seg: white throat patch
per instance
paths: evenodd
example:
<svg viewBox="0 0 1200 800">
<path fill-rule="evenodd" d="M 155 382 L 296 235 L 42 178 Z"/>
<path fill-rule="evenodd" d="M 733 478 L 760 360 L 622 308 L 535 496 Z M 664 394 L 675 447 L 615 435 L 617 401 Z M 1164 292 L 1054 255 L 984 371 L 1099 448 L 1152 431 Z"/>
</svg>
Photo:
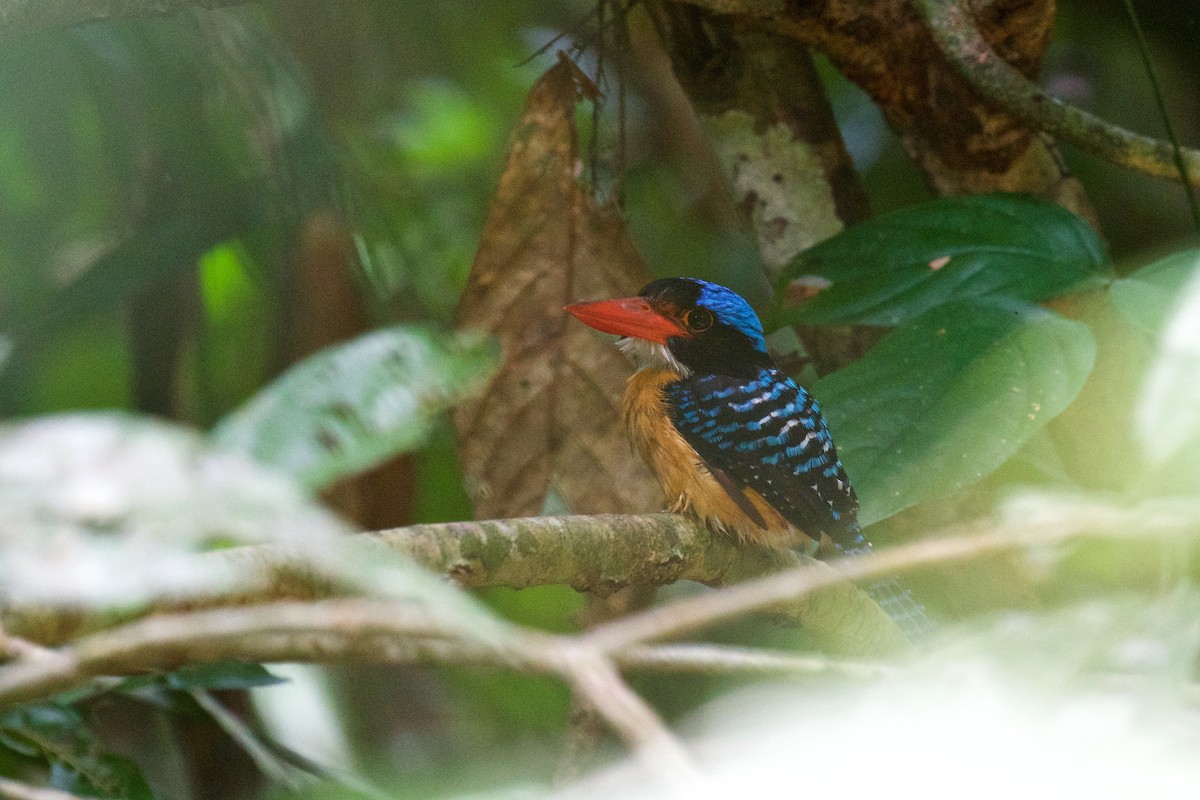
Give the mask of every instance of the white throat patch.
<svg viewBox="0 0 1200 800">
<path fill-rule="evenodd" d="M 671 370 L 677 373 L 682 377 L 687 377 L 691 374 L 690 370 L 679 362 L 665 345 L 634 337 L 622 337 L 617 342 L 617 347 L 632 357 L 639 369 L 650 368 L 659 368 Z"/>
</svg>

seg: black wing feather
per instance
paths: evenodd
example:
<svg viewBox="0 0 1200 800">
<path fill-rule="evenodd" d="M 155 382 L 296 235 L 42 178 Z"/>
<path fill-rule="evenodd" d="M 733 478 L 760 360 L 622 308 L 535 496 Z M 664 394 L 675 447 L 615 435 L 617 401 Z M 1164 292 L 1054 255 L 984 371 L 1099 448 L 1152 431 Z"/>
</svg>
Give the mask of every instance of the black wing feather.
<svg viewBox="0 0 1200 800">
<path fill-rule="evenodd" d="M 816 400 L 787 376 L 773 369 L 763 369 L 757 377 L 749 380 L 710 374 L 681 380 L 666 387 L 674 426 L 710 467 L 738 485 L 756 491 L 789 522 L 815 539 L 826 533 L 841 549 L 850 550 L 866 546 L 857 522 L 857 498 L 842 467 Z"/>
</svg>

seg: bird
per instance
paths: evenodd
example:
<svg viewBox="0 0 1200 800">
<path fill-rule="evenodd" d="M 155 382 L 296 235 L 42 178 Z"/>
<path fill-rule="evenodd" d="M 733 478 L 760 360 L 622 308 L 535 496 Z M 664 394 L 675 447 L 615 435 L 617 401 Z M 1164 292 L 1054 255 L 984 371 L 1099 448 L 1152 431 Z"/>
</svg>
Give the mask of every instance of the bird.
<svg viewBox="0 0 1200 800">
<path fill-rule="evenodd" d="M 837 555 L 856 555 L 873 549 L 858 521 L 859 500 L 842 464 L 817 400 L 776 366 L 768 352 L 761 320 L 747 301 L 729 288 L 694 277 L 655 279 L 635 296 L 569 304 L 563 309 L 591 328 L 621 337 L 616 344 L 632 356 L 638 368 L 628 380 L 622 403 L 622 416 L 632 442 L 660 482 L 672 512 L 692 514 L 711 527 L 742 542 L 776 549 L 810 550 L 814 542 Z M 925 634 L 932 625 L 923 607 L 899 581 L 892 577 L 863 587 L 911 638 Z"/>
</svg>

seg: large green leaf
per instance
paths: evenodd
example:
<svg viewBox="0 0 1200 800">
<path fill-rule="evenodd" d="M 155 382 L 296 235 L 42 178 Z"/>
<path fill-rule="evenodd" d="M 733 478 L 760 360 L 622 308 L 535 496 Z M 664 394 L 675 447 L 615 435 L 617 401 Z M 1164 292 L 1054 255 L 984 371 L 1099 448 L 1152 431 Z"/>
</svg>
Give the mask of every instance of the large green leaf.
<svg viewBox="0 0 1200 800">
<path fill-rule="evenodd" d="M 1152 282 L 1156 276 L 1168 281 L 1180 275 L 1187 280 L 1179 285 L 1174 295 L 1160 298 L 1169 302 L 1159 304 L 1145 303 L 1142 308 L 1156 311 L 1169 310 L 1171 314 L 1162 327 L 1158 342 L 1158 351 L 1150 367 L 1134 412 L 1135 426 L 1145 452 L 1152 464 L 1162 464 L 1186 448 L 1194 450 L 1194 443 L 1200 431 L 1200 273 L 1196 268 L 1200 261 L 1193 252 L 1168 259 L 1170 267 L 1142 284 L 1164 292 Z M 1128 308 L 1129 296 L 1123 298 Z"/>
<path fill-rule="evenodd" d="M 1184 286 L 1192 275 L 1200 272 L 1200 250 L 1188 250 L 1173 254 L 1138 270 L 1128 277 L 1114 281 L 1110 288 L 1110 295 L 1118 311 L 1131 322 L 1148 333 L 1157 336 L 1162 329 L 1179 298 Z"/>
<path fill-rule="evenodd" d="M 483 388 L 498 363 L 494 346 L 479 337 L 453 337 L 416 327 L 400 326 L 370 333 L 347 343 L 325 349 L 297 365 L 220 423 L 212 433 L 217 443 L 288 473 L 310 489 L 317 489 L 423 443 L 440 413 Z"/>
<path fill-rule="evenodd" d="M 941 199 L 886 214 L 849 229 L 801 253 L 784 270 L 777 295 L 783 305 L 772 317 L 773 327 L 789 324 L 859 323 L 877 325 L 897 325 L 951 300 L 991 297 L 1041 301 L 1105 276 L 1109 270 L 1103 249 L 1093 229 L 1086 222 L 1057 205 L 1022 195 L 995 194 Z M 812 299 L 789 306 L 789 288 L 794 280 L 825 287 Z"/>
<path fill-rule="evenodd" d="M 1087 327 L 1038 308 L 990 303 L 962 302 L 936 308 L 896 330 L 858 362 L 817 382 L 813 391 L 822 403 L 841 456 L 863 503 L 861 519 L 867 525 L 929 498 L 947 495 L 978 481 L 1006 461 L 1073 400 L 1093 366 L 1095 342 Z"/>
</svg>

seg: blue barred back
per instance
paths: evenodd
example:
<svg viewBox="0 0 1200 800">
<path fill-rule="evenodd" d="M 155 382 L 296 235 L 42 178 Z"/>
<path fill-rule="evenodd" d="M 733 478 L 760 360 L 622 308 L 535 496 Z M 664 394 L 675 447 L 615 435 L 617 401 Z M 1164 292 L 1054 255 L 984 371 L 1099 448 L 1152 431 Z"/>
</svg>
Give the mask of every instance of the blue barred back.
<svg viewBox="0 0 1200 800">
<path fill-rule="evenodd" d="M 665 386 L 673 424 L 710 469 L 720 471 L 734 484 L 722 483 L 730 491 L 754 490 L 793 525 L 814 539 L 827 534 L 838 551 L 851 555 L 872 549 L 857 520 L 858 499 L 843 469 L 817 401 L 791 379 L 773 368 L 764 368 L 751 380 L 709 374 L 689 377 Z M 863 587 L 910 638 L 920 638 L 935 628 L 921 603 L 896 578 L 884 578 Z"/>
<path fill-rule="evenodd" d="M 869 548 L 857 522 L 858 500 L 841 464 L 817 402 L 791 378 L 768 366 L 749 379 L 713 374 L 696 375 L 668 384 L 665 388 L 673 425 L 711 469 L 722 471 L 740 490 L 750 489 L 758 493 L 788 521 L 814 539 L 826 533 L 838 549 L 847 552 Z"/>
</svg>

